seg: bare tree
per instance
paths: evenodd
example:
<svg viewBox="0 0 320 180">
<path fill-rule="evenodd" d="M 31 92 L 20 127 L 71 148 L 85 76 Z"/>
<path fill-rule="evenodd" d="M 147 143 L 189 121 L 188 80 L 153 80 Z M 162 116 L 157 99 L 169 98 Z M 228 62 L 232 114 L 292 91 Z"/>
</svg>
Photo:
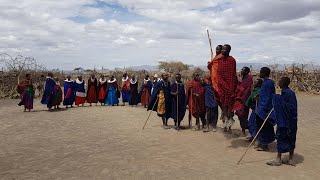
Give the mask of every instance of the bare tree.
<svg viewBox="0 0 320 180">
<path fill-rule="evenodd" d="M 42 73 L 46 70 L 43 66 L 39 65 L 35 59 L 31 57 L 25 57 L 21 55 L 16 55 L 18 56 L 14 57 L 6 53 L 2 53 L 1 55 L 0 53 L 0 64 L 3 64 L 1 79 L 0 81 L 2 82 L 0 88 L 0 98 L 3 97 L 15 97 L 16 92 L 15 91 L 16 85 L 21 82 L 20 81 L 21 77 L 25 75 L 27 73 L 29 73 L 33 75 L 33 80 L 34 84 L 40 82 L 40 75 L 38 74 L 44 74 Z"/>
<path fill-rule="evenodd" d="M 33 71 L 37 69 L 39 69 L 40 66 L 39 66 L 34 58 L 30 57 L 25 57 L 21 55 L 16 56 L 18 57 L 13 57 L 10 55 L 6 53 L 4 53 L 0 55 L 0 62 L 3 63 L 7 71 L 15 73 L 17 78 L 17 81 L 19 84 L 21 76 L 25 71 Z"/>
</svg>

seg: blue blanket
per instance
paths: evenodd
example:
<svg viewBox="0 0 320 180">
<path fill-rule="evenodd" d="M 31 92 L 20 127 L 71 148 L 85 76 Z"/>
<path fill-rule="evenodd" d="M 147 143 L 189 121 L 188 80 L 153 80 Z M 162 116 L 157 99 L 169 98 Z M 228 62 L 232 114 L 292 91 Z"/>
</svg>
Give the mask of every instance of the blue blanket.
<svg viewBox="0 0 320 180">
<path fill-rule="evenodd" d="M 71 93 L 69 97 L 67 98 L 65 97 L 63 103 L 63 105 L 73 105 L 73 104 L 75 100 L 75 86 L 73 81 L 69 82 L 70 81 L 65 81 L 64 84 L 64 97 L 65 95 L 66 96 L 69 89 L 71 90 Z"/>
<path fill-rule="evenodd" d="M 157 111 L 157 102 L 156 104 L 158 93 L 159 95 L 160 90 L 162 90 L 164 91 L 165 101 L 165 113 L 162 117 L 169 119 L 171 117 L 172 107 L 172 99 L 170 93 L 170 82 L 166 82 L 166 83 L 161 80 L 155 83 L 153 89 L 148 106 L 148 109 L 146 110 L 150 110 Z M 153 105 L 154 107 L 152 110 Z M 154 105 L 155 103 L 155 106 Z"/>
<path fill-rule="evenodd" d="M 295 147 L 297 128 L 298 115 L 297 110 L 297 101 L 295 93 L 290 89 L 288 88 L 283 88 L 282 91 L 281 95 L 274 95 L 273 98 L 274 114 L 275 118 L 275 122 L 277 125 L 277 135 L 276 133 L 277 141 L 277 146 L 278 152 L 283 153 L 292 151 Z"/>
<path fill-rule="evenodd" d="M 177 86 L 178 88 L 178 103 L 177 101 L 177 96 L 172 96 L 172 109 L 171 118 L 176 122 L 178 118 L 179 122 L 181 122 L 182 121 L 185 115 L 186 111 L 186 97 L 184 85 L 181 83 L 175 83 L 171 85 L 171 91 L 172 93 L 176 93 L 177 91 Z M 178 104 L 178 111 L 177 110 L 177 102 Z M 178 115 L 177 116 L 177 111 L 178 113 Z"/>
<path fill-rule="evenodd" d="M 55 98 L 56 90 L 56 82 L 51 78 L 47 78 L 46 82 L 45 87 L 44 93 L 41 101 L 42 104 L 46 104 L 48 108 L 51 108 L 53 106 Z"/>
</svg>

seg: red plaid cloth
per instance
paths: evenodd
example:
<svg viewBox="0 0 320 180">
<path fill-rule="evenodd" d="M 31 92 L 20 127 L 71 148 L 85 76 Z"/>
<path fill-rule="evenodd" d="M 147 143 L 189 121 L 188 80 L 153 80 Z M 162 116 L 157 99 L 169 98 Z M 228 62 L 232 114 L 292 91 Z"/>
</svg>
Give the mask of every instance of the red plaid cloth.
<svg viewBox="0 0 320 180">
<path fill-rule="evenodd" d="M 249 111 L 249 107 L 245 106 L 245 103 L 249 96 L 251 95 L 253 83 L 253 79 L 251 75 L 247 75 L 242 81 L 240 85 L 242 89 L 240 90 L 243 91 L 239 93 L 239 87 L 238 85 L 237 92 L 238 92 L 237 95 L 238 98 L 235 99 L 237 100 L 236 102 L 234 106 L 234 110 L 236 111 L 236 115 L 242 119 L 248 119 Z"/>
<path fill-rule="evenodd" d="M 17 87 L 17 92 L 21 95 L 23 95 L 24 92 L 29 83 L 27 80 L 23 80 L 25 81 L 20 82 Z"/>
<path fill-rule="evenodd" d="M 192 114 L 195 118 L 199 116 L 199 114 L 204 113 L 206 112 L 205 105 L 205 87 L 198 81 L 190 80 L 187 85 L 186 92 L 187 90 L 188 100 L 188 105 L 191 110 Z M 198 94 L 200 96 L 192 95 L 194 94 Z M 190 93 L 192 92 L 193 94 Z"/>
<path fill-rule="evenodd" d="M 227 57 L 222 56 L 219 61 L 218 66 L 218 75 L 217 73 L 218 78 L 219 100 L 221 104 L 222 108 L 226 108 L 232 112 L 233 108 L 235 101 L 237 85 L 238 79 L 237 81 L 236 67 L 236 63 L 235 59 L 231 56 Z"/>
<path fill-rule="evenodd" d="M 125 91 L 130 91 L 130 79 L 127 80 L 123 82 L 122 83 L 122 89 L 120 90 Z"/>
</svg>

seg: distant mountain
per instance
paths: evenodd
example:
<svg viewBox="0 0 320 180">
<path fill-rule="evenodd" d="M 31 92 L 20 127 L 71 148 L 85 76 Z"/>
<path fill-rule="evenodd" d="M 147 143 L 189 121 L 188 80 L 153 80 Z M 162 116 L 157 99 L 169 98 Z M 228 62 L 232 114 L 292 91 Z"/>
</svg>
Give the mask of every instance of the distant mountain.
<svg viewBox="0 0 320 180">
<path fill-rule="evenodd" d="M 123 68 L 115 68 L 115 70 L 123 71 L 126 70 L 131 70 L 138 71 L 142 70 L 153 71 L 158 70 L 158 66 L 156 65 L 142 65 L 138 66 L 131 66 Z"/>
</svg>

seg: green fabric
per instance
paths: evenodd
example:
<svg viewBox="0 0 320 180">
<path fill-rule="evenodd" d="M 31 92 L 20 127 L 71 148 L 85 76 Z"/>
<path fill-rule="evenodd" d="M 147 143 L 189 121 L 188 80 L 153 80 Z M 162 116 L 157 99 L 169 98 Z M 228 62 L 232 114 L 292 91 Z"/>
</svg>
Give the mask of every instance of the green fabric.
<svg viewBox="0 0 320 180">
<path fill-rule="evenodd" d="M 261 89 L 260 87 L 256 87 L 248 98 L 245 104 L 247 104 L 245 105 L 249 107 L 249 105 L 257 94 L 259 94 Z"/>
<path fill-rule="evenodd" d="M 26 90 L 27 90 L 27 92 L 30 97 L 34 96 L 35 91 L 34 90 L 32 85 L 29 85 Z"/>
</svg>

